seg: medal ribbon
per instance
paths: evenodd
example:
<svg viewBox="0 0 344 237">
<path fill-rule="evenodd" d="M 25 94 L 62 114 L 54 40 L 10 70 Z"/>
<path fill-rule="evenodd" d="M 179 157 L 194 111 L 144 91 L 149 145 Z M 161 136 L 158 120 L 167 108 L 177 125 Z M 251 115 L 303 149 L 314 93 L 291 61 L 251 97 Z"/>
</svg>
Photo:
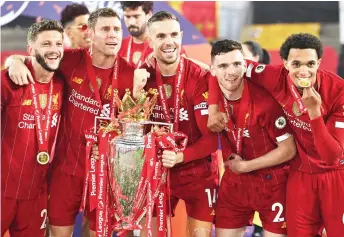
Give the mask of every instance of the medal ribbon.
<svg viewBox="0 0 344 237">
<path fill-rule="evenodd" d="M 126 60 L 128 63 L 133 63 L 134 65 L 134 62 L 131 62 L 131 50 L 133 42 L 133 37 L 131 36 L 130 38 L 128 47 L 127 51 Z M 148 48 L 148 44 L 145 44 L 145 42 L 144 43 L 144 47 L 141 53 L 140 59 L 137 64 L 136 67 L 137 68 L 139 68 L 144 61 L 145 59 L 145 54 Z"/>
<path fill-rule="evenodd" d="M 86 57 L 86 61 L 88 76 L 90 80 L 91 84 L 93 88 L 95 97 L 98 103 L 100 108 L 102 107 L 102 103 L 99 90 L 96 80 L 96 77 L 94 67 L 92 63 L 92 59 L 90 54 L 86 51 L 85 53 Z M 114 92 L 115 89 L 118 89 L 118 61 L 116 58 L 115 63 L 113 69 L 114 69 L 112 81 L 111 102 L 112 100 L 111 109 L 111 114 L 113 117 L 116 113 L 116 108 Z"/>
<path fill-rule="evenodd" d="M 174 98 L 173 104 L 174 108 L 174 118 L 173 125 L 174 123 L 173 129 L 174 131 L 178 131 L 179 125 L 180 101 L 181 93 L 183 89 L 184 85 L 184 61 L 183 57 L 180 57 L 180 60 L 179 65 L 177 70 L 178 74 L 177 75 L 177 80 L 174 80 L 174 85 L 173 92 L 175 93 Z M 158 86 L 160 102 L 161 103 L 166 122 L 171 123 L 170 109 L 168 104 L 165 90 L 163 82 L 162 77 L 158 64 L 156 64 L 156 81 Z"/>
<path fill-rule="evenodd" d="M 47 107 L 45 112 L 44 119 L 38 103 L 39 99 L 37 94 L 36 89 L 34 84 L 30 84 L 31 93 L 33 98 L 34 111 L 36 136 L 38 141 L 38 148 L 39 152 L 48 152 L 48 147 L 50 131 L 52 112 L 53 89 L 53 79 L 51 79 L 50 84 L 49 90 L 49 94 L 47 100 Z M 45 122 L 42 121 L 45 120 Z"/>
<path fill-rule="evenodd" d="M 243 94 L 240 103 L 240 107 L 239 114 L 237 118 L 236 129 L 234 126 L 229 110 L 229 106 L 226 98 L 222 95 L 223 102 L 224 104 L 224 108 L 228 118 L 228 122 L 227 126 L 229 130 L 227 133 L 229 133 L 230 132 L 233 137 L 235 142 L 236 142 L 236 151 L 238 155 L 242 157 L 242 142 L 244 129 L 247 127 L 249 119 L 250 114 L 252 110 L 251 107 L 251 99 L 250 99 L 248 86 L 246 80 L 243 80 L 244 86 Z"/>
<path fill-rule="evenodd" d="M 106 205 L 109 204 L 108 199 L 108 195 L 107 188 L 108 186 L 107 157 L 109 135 L 101 132 L 99 134 L 99 159 L 97 163 L 98 167 L 97 178 L 97 193 L 96 224 L 96 237 L 105 237 L 108 227 L 109 220 L 106 218 L 109 217 L 109 209 L 110 207 Z"/>
</svg>

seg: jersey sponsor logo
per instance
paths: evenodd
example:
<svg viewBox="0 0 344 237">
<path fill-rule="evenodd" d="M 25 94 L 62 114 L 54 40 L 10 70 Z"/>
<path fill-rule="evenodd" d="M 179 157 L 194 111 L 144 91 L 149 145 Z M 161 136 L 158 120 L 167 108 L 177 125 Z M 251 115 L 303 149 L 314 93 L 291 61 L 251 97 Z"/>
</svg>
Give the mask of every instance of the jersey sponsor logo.
<svg viewBox="0 0 344 237">
<path fill-rule="evenodd" d="M 280 117 L 276 119 L 275 124 L 276 128 L 281 129 L 285 128 L 286 124 L 287 124 L 286 119 L 285 117 L 281 116 Z"/>
<path fill-rule="evenodd" d="M 57 110 L 59 106 L 58 107 L 58 102 L 59 94 L 58 93 L 54 95 L 53 96 L 53 102 L 52 100 L 53 104 L 53 110 Z"/>
<path fill-rule="evenodd" d="M 287 118 L 291 125 L 297 128 L 303 129 L 303 130 L 311 132 L 312 130 L 311 131 L 311 126 L 310 124 L 303 121 L 296 117 L 295 117 L 289 113 L 284 109 L 283 110 L 284 112 L 287 117 Z"/>
<path fill-rule="evenodd" d="M 18 123 L 18 127 L 22 129 L 34 129 L 35 127 L 35 118 L 33 114 L 25 113 L 24 112 L 22 119 L 23 120 Z M 59 115 L 58 113 L 54 113 L 51 120 L 51 128 L 56 127 L 58 121 Z M 43 115 L 43 120 L 45 116 L 46 115 Z"/>
<path fill-rule="evenodd" d="M 110 118 L 110 104 L 104 104 L 102 107 L 101 113 L 100 115 L 101 117 Z"/>
<path fill-rule="evenodd" d="M 28 99 L 24 100 L 22 105 L 27 106 L 33 105 L 32 104 L 32 100 L 31 99 Z"/>
<path fill-rule="evenodd" d="M 70 102 L 76 107 L 84 111 L 86 111 L 92 114 L 97 115 L 98 115 L 99 111 L 99 104 L 96 100 L 91 98 L 91 96 L 85 96 L 79 93 L 74 89 L 72 89 L 72 92 L 69 97 L 69 102 Z M 90 106 L 92 105 L 93 107 Z"/>
<path fill-rule="evenodd" d="M 260 73 L 264 71 L 265 69 L 265 65 L 261 64 L 260 64 L 255 68 L 255 72 L 258 73 Z"/>
<path fill-rule="evenodd" d="M 335 123 L 335 127 L 338 128 L 344 128 L 344 122 L 342 122 L 336 121 Z"/>
<path fill-rule="evenodd" d="M 181 107 L 179 115 L 180 114 L 179 118 L 180 120 L 181 121 L 188 121 L 189 120 L 188 115 L 187 109 L 186 111 L 183 107 L 182 109 Z"/>
<path fill-rule="evenodd" d="M 78 77 L 74 77 L 72 80 L 72 82 L 74 82 L 80 85 L 81 84 L 83 83 L 83 79 Z"/>
<path fill-rule="evenodd" d="M 246 127 L 243 132 L 243 137 L 250 138 L 250 133 L 248 129 Z M 224 129 L 226 132 L 231 132 L 231 130 L 226 126 Z M 236 126 L 234 126 L 235 131 L 236 130 Z"/>
<path fill-rule="evenodd" d="M 153 114 L 152 112 L 152 116 L 154 119 L 158 119 L 165 120 L 164 114 L 160 111 L 163 111 L 161 105 L 155 105 L 154 110 Z M 182 108 L 180 108 L 179 119 L 179 121 L 188 121 L 189 119 L 188 115 L 188 111 L 186 109 Z M 170 108 L 171 120 L 175 119 L 174 118 L 174 108 Z"/>
<path fill-rule="evenodd" d="M 243 137 L 245 137 L 250 138 L 250 134 L 248 130 L 248 129 L 245 128 L 243 132 Z"/>
<path fill-rule="evenodd" d="M 52 117 L 51 127 L 56 127 L 57 125 L 58 119 L 58 115 L 56 112 Z"/>
</svg>

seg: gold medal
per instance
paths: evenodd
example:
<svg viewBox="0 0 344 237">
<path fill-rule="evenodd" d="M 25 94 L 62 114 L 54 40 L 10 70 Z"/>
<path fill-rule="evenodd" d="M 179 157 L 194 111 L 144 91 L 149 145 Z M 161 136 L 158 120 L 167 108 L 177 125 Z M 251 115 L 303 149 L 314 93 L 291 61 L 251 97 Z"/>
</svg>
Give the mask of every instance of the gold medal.
<svg viewBox="0 0 344 237">
<path fill-rule="evenodd" d="M 39 152 L 37 156 L 37 162 L 42 165 L 45 165 L 49 163 L 50 157 L 48 153 L 46 152 Z"/>
<path fill-rule="evenodd" d="M 306 79 L 301 79 L 299 80 L 298 81 L 298 85 L 303 88 L 307 88 L 311 86 L 311 84 L 310 80 Z"/>
<path fill-rule="evenodd" d="M 166 84 L 164 84 L 164 87 L 166 95 L 166 99 L 169 99 L 171 97 L 172 93 L 172 87 L 170 85 Z"/>
<path fill-rule="evenodd" d="M 295 100 L 292 107 L 292 109 L 293 113 L 297 116 L 299 116 L 303 114 L 300 112 L 297 104 Z"/>
</svg>

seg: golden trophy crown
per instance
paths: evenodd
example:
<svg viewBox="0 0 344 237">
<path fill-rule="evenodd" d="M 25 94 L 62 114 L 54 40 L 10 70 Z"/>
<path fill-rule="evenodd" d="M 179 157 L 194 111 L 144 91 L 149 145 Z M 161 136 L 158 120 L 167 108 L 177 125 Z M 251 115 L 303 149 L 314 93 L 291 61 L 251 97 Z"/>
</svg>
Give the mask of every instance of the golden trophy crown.
<svg viewBox="0 0 344 237">
<path fill-rule="evenodd" d="M 150 98 L 147 91 L 142 90 L 138 98 L 134 99 L 131 95 L 130 89 L 126 89 L 125 94 L 121 100 L 118 95 L 118 90 L 114 90 L 114 97 L 118 111 L 118 121 L 143 122 L 150 120 L 150 116 L 152 112 L 157 101 L 158 95 L 158 91 L 156 90 L 151 91 L 148 93 L 153 95 Z"/>
</svg>

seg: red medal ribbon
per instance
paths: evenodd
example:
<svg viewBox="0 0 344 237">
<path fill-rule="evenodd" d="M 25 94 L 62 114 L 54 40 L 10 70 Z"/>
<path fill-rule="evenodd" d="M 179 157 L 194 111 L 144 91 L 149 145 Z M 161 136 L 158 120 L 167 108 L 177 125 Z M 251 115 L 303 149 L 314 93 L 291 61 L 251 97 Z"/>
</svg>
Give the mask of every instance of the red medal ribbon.
<svg viewBox="0 0 344 237">
<path fill-rule="evenodd" d="M 174 108 L 174 119 L 173 123 L 174 125 L 173 129 L 174 131 L 178 131 L 180 107 L 180 102 L 181 92 L 183 91 L 184 81 L 184 58 L 180 56 L 180 60 L 179 65 L 177 71 L 178 72 L 177 76 L 177 80 L 174 81 L 174 85 L 173 92 L 175 93 L 174 98 L 173 104 Z M 166 94 L 163 82 L 162 77 L 158 64 L 156 64 L 156 81 L 158 86 L 160 102 L 161 103 L 166 122 L 171 123 L 170 109 L 168 104 L 167 101 Z"/>
<path fill-rule="evenodd" d="M 100 94 L 96 79 L 96 77 L 94 67 L 92 63 L 92 59 L 90 54 L 86 51 L 85 53 L 86 57 L 86 61 L 88 76 L 89 78 L 94 91 L 95 97 L 98 103 L 100 108 L 102 107 L 102 103 Z M 112 95 L 111 100 L 112 102 L 111 107 L 111 115 L 115 115 L 116 114 L 115 107 L 116 109 L 114 94 L 114 90 L 119 88 L 118 87 L 118 61 L 116 58 L 115 63 L 113 69 L 114 70 L 113 74 L 112 83 L 112 88 L 111 95 Z"/>
<path fill-rule="evenodd" d="M 39 107 L 39 99 L 37 94 L 36 89 L 34 84 L 30 84 L 31 93 L 33 98 L 34 111 L 35 122 L 36 126 L 35 127 L 37 140 L 38 142 L 38 148 L 39 152 L 48 152 L 49 146 L 49 139 L 51 123 L 52 111 L 53 89 L 53 79 L 51 79 L 50 84 L 49 90 L 49 94 L 47 100 L 47 107 L 44 115 L 44 119 L 41 110 Z"/>
<path fill-rule="evenodd" d="M 243 94 L 240 103 L 240 107 L 239 114 L 237 118 L 236 127 L 234 127 L 233 121 L 232 121 L 230 112 L 229 111 L 229 106 L 226 98 L 222 95 L 223 102 L 224 104 L 224 108 L 228 118 L 228 122 L 227 126 L 229 130 L 229 131 L 226 132 L 231 134 L 228 135 L 232 135 L 236 144 L 236 151 L 238 155 L 242 157 L 242 142 L 244 130 L 247 127 L 251 111 L 252 111 L 251 106 L 251 100 L 250 98 L 248 86 L 246 80 L 243 80 L 244 86 Z"/>
</svg>

